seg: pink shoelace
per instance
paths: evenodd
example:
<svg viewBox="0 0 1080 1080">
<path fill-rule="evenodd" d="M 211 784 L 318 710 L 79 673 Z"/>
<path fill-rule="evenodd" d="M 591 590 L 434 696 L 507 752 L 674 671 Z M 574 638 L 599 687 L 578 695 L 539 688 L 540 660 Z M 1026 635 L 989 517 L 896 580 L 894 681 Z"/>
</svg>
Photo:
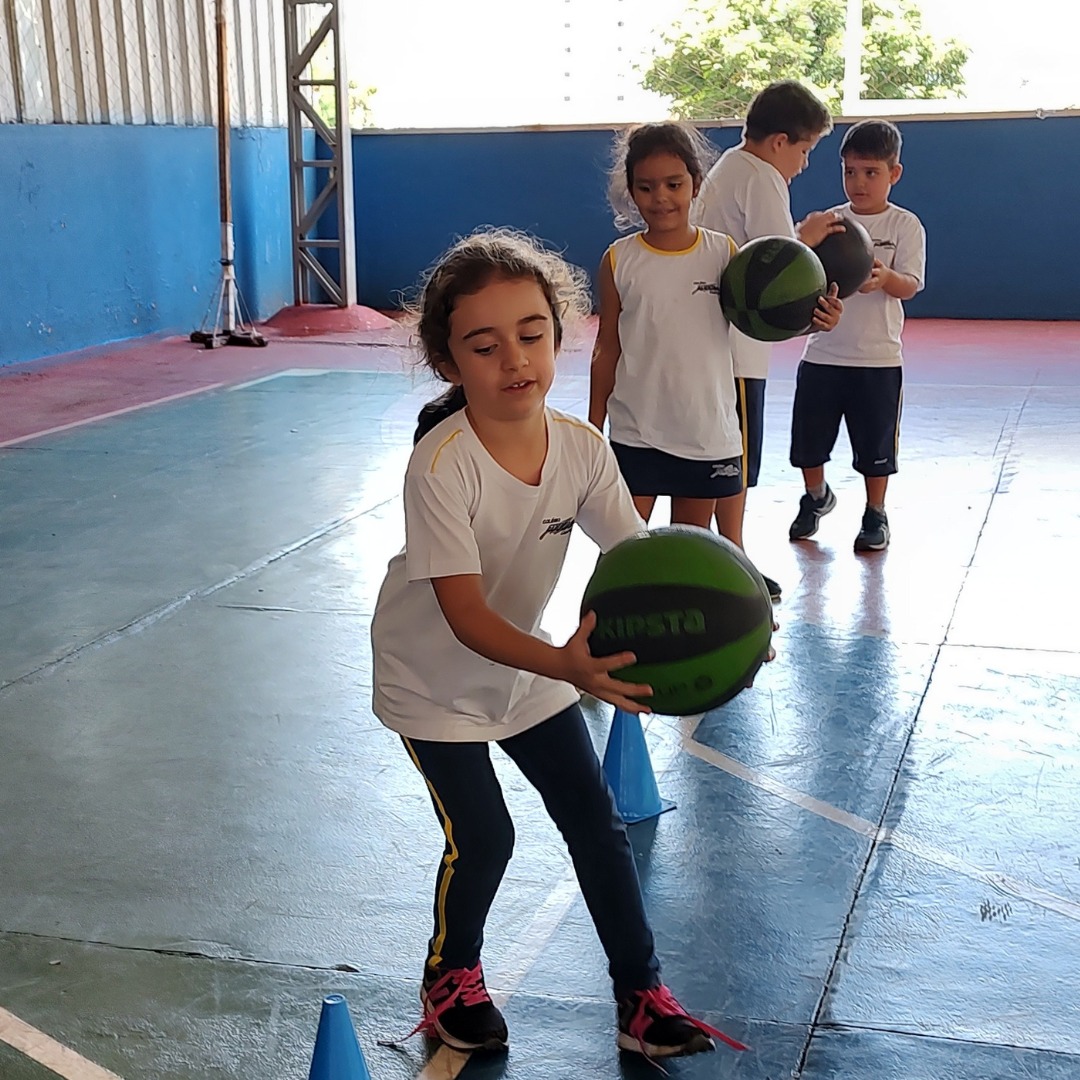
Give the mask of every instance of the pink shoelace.
<svg viewBox="0 0 1080 1080">
<path fill-rule="evenodd" d="M 435 1036 L 437 1020 L 459 999 L 468 1007 L 491 1001 L 483 981 L 482 965 L 478 964 L 470 969 L 463 968 L 448 970 L 425 992 L 430 1011 L 426 1007 L 424 1016 L 407 1038 L 422 1031 L 427 1036 Z"/>
<path fill-rule="evenodd" d="M 704 1033 L 717 1038 L 733 1049 L 744 1052 L 748 1047 L 704 1022 L 693 1017 L 681 1006 L 666 986 L 661 985 L 655 988 L 639 992 L 637 1007 L 628 1026 L 630 1035 L 644 1046 L 646 1030 L 651 1021 L 648 1010 L 657 1016 L 674 1016 L 686 1019 Z"/>
</svg>

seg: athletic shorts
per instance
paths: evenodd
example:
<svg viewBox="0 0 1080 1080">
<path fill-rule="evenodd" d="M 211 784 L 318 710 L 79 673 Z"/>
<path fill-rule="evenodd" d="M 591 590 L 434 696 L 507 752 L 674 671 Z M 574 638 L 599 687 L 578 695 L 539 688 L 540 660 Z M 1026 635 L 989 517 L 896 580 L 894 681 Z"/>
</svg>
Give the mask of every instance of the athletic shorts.
<svg viewBox="0 0 1080 1080">
<path fill-rule="evenodd" d="M 742 463 L 740 457 L 711 461 L 684 459 L 653 448 L 632 447 L 612 442 L 612 447 L 622 474 L 632 495 L 641 496 L 666 496 L 707 499 L 724 498 L 740 494 L 743 484 Z"/>
<path fill-rule="evenodd" d="M 815 468 L 829 461 L 838 435 L 841 419 L 845 421 L 853 453 L 853 468 L 863 476 L 888 476 L 897 472 L 899 427 L 902 404 L 902 367 L 854 367 L 803 362 L 799 364 L 793 410 L 790 461 L 796 468 Z"/>
</svg>

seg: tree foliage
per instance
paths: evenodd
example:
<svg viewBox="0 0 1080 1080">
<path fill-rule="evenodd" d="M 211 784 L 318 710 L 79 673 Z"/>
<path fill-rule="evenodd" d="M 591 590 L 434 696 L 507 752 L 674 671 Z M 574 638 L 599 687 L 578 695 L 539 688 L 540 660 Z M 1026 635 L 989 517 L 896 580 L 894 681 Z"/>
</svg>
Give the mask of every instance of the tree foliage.
<svg viewBox="0 0 1080 1080">
<path fill-rule="evenodd" d="M 813 88 L 832 111 L 839 111 L 844 71 L 843 48 L 846 0 L 694 0 L 683 18 L 663 35 L 641 85 L 672 100 L 675 114 L 688 120 L 742 116 L 754 94 L 773 79 L 794 78 Z M 937 40 L 923 28 L 921 10 L 910 0 L 863 0 L 861 99 L 931 99 L 962 95 L 969 49 L 953 40 Z"/>
</svg>

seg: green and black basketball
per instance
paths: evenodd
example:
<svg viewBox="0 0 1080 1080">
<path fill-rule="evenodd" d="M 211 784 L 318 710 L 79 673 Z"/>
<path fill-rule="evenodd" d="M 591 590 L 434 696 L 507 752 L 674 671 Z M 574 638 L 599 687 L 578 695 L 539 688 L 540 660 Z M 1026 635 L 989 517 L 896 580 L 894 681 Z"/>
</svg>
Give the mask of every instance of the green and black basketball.
<svg viewBox="0 0 1080 1080">
<path fill-rule="evenodd" d="M 747 686 L 768 654 L 772 629 L 772 603 L 760 573 L 738 547 L 710 531 L 690 526 L 672 526 L 625 540 L 600 558 L 583 596 L 582 613 L 595 610 L 598 622 L 588 642 L 595 657 L 629 650 L 635 653 L 637 663 L 614 674 L 622 680 L 650 684 L 654 696 L 643 700 L 656 712 L 673 716 L 699 713 L 725 703 Z"/>
<path fill-rule="evenodd" d="M 725 316 L 731 324 L 748 336 L 763 341 L 782 341 L 808 332 L 819 300 L 827 291 L 826 275 L 820 260 L 808 246 L 794 239 L 772 235 L 751 240 L 737 252 L 723 272 L 720 284 L 720 300 Z"/>
</svg>

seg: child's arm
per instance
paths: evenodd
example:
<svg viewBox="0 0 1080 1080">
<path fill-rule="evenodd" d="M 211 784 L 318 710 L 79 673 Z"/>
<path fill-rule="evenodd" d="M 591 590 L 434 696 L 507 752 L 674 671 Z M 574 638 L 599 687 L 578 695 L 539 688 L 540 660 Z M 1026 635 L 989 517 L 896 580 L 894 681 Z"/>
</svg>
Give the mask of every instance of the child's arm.
<svg viewBox="0 0 1080 1080">
<path fill-rule="evenodd" d="M 914 297 L 919 290 L 921 284 L 913 274 L 899 273 L 883 265 L 880 261 L 875 259 L 870 278 L 859 289 L 859 293 L 870 293 L 880 290 L 891 296 L 901 300 L 909 300 Z"/>
<path fill-rule="evenodd" d="M 875 260 L 870 279 L 860 288 L 859 292 L 868 293 L 879 290 L 902 301 L 911 300 L 923 287 L 925 275 L 926 245 L 925 229 L 914 215 L 908 213 L 901 217 L 897 225 L 896 244 L 892 259 L 892 267 L 886 267 L 880 260 Z"/>
<path fill-rule="evenodd" d="M 599 301 L 599 328 L 593 352 L 590 375 L 590 398 L 588 419 L 599 431 L 603 429 L 607 414 L 607 402 L 614 388 L 616 369 L 621 353 L 618 325 L 621 305 L 614 279 L 612 264 L 613 253 L 610 248 L 605 254 L 601 263 L 598 279 Z"/>
<path fill-rule="evenodd" d="M 632 497 L 622 476 L 610 444 L 605 440 L 598 438 L 588 446 L 593 453 L 588 486 L 578 508 L 576 523 L 602 552 L 606 552 L 624 539 L 647 531 L 647 527 L 635 509 Z"/>
<path fill-rule="evenodd" d="M 790 196 L 786 183 L 775 170 L 769 169 L 749 177 L 741 190 L 734 193 L 734 198 L 741 212 L 742 226 L 748 241 L 765 236 L 797 236 L 790 209 Z M 724 227 L 717 230 L 727 232 Z"/>
<path fill-rule="evenodd" d="M 627 683 L 612 677 L 610 672 L 634 663 L 633 653 L 626 653 L 600 658 L 592 657 L 588 647 L 588 638 L 597 621 L 594 613 L 588 613 L 571 639 L 561 649 L 523 631 L 489 608 L 483 593 L 481 575 L 465 574 L 431 579 L 437 600 L 449 626 L 461 644 L 493 662 L 569 683 L 599 699 L 631 712 L 648 712 L 648 708 L 632 700 L 627 694 L 642 697 L 651 694 L 649 686 Z"/>
</svg>

